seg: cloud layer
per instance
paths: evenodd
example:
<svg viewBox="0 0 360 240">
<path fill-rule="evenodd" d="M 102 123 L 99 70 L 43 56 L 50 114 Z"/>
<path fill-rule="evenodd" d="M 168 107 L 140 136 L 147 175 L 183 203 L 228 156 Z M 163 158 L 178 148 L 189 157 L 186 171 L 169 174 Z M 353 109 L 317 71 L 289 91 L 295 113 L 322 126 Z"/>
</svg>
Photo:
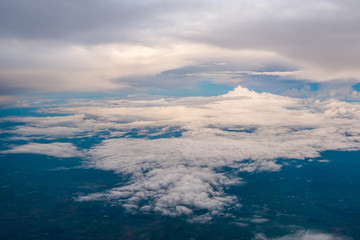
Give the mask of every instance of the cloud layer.
<svg viewBox="0 0 360 240">
<path fill-rule="evenodd" d="M 55 117 L 15 117 L 2 119 L 4 121 L 23 122 L 27 125 L 15 127 L 7 132 L 18 137 L 27 137 L 35 140 L 41 138 L 56 141 L 63 138 L 72 138 L 95 137 L 101 142 L 83 151 L 86 166 L 115 172 L 127 179 L 127 183 L 104 192 L 81 196 L 77 199 L 81 201 L 96 200 L 107 200 L 121 205 L 130 212 L 157 213 L 173 216 L 186 216 L 189 220 L 202 222 L 211 220 L 213 216 L 229 216 L 231 210 L 241 207 L 237 198 L 227 193 L 227 187 L 244 184 L 240 172 L 280 171 L 282 166 L 276 159 L 298 159 L 319 158 L 321 152 L 328 150 L 360 150 L 360 104 L 329 100 L 325 101 L 291 98 L 265 93 L 258 93 L 239 87 L 227 94 L 215 97 L 196 97 L 149 100 L 114 100 L 70 101 L 62 107 L 52 108 L 43 108 L 43 112 L 71 114 L 67 116 Z M 79 153 L 72 144 L 54 142 L 50 144 L 30 143 L 8 150 L 2 153 L 35 153 L 61 157 L 79 156 Z"/>
<path fill-rule="evenodd" d="M 0 67 L 0 81 L 2 94 L 20 91 L 107 91 L 115 90 L 130 93 L 150 90 L 153 86 L 165 90 L 169 85 L 178 88 L 185 87 L 180 80 L 157 77 L 164 71 L 190 66 L 201 66 L 207 63 L 227 63 L 221 76 L 212 76 L 210 80 L 217 82 L 239 84 L 242 80 L 225 73 L 235 70 L 260 71 L 279 71 L 279 66 L 291 67 L 292 71 L 285 80 L 329 81 L 330 80 L 359 82 L 360 74 L 358 67 L 360 52 L 358 41 L 360 34 L 358 26 L 359 18 L 357 11 L 360 3 L 351 0 L 343 1 L 334 0 L 310 1 L 291 0 L 251 1 L 247 0 L 235 1 L 172 1 L 154 0 L 143 2 L 135 2 L 107 0 L 100 3 L 96 1 L 37 1 L 30 4 L 23 0 L 13 0 L 0 2 L 0 59 L 3 64 Z M 187 78 L 186 88 L 200 80 L 184 74 L 181 79 Z"/>
</svg>

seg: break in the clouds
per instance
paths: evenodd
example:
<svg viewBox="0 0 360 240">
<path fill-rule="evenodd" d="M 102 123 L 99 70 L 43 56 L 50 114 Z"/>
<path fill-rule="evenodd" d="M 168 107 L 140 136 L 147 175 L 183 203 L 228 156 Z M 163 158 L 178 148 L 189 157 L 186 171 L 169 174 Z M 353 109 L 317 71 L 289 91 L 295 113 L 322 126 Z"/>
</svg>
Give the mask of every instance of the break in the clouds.
<svg viewBox="0 0 360 240">
<path fill-rule="evenodd" d="M 2 94 L 21 91 L 121 91 L 129 93 L 159 89 L 185 88 L 193 86 L 195 82 L 207 80 L 229 84 L 234 86 L 242 82 L 242 78 L 232 76 L 235 71 L 257 71 L 283 75 L 284 66 L 288 69 L 285 79 L 305 80 L 311 82 L 319 82 L 333 80 L 354 83 L 359 82 L 360 74 L 358 67 L 360 52 L 358 43 L 360 36 L 358 7 L 358 1 L 323 0 L 319 1 L 282 0 L 256 1 L 243 0 L 239 1 L 165 1 L 161 0 L 135 1 L 108 0 L 104 1 L 36 1 L 14 0 L 0 2 L 0 81 Z M 162 73 L 174 69 L 180 69 L 187 66 L 202 66 L 209 63 L 223 64 L 221 75 L 204 72 L 200 77 L 186 74 L 178 78 L 164 78 Z"/>
<path fill-rule="evenodd" d="M 62 107 L 44 108 L 40 111 L 51 113 L 66 114 L 68 116 L 44 117 L 5 117 L 2 121 L 22 122 L 26 125 L 15 126 L 7 132 L 13 136 L 32 138 L 34 142 L 13 147 L 2 153 L 35 153 L 63 157 L 84 156 L 84 166 L 114 172 L 121 175 L 126 183 L 105 191 L 79 196 L 75 199 L 82 201 L 99 200 L 109 201 L 122 206 L 131 213 L 157 213 L 170 216 L 185 216 L 191 221 L 204 222 L 209 221 L 214 217 L 236 217 L 236 209 L 240 208 L 239 199 L 226 191 L 229 187 L 245 185 L 247 181 L 241 178 L 241 172 L 281 171 L 282 164 L 276 159 L 295 159 L 307 161 L 321 156 L 321 152 L 328 150 L 360 150 L 360 104 L 333 100 L 319 101 L 321 100 L 292 98 L 265 93 L 258 93 L 239 87 L 227 94 L 214 97 L 200 97 L 172 98 L 152 100 L 96 100 L 88 101 L 76 100 L 70 101 Z M 64 137 L 74 140 L 74 144 L 80 144 L 83 137 L 97 138 L 98 142 L 87 149 L 83 149 L 81 155 L 71 143 L 59 143 Z M 261 224 L 267 219 L 258 216 L 244 223 L 235 219 L 240 224 Z M 49 144 L 34 143 L 39 137 L 56 142 Z M 54 129 L 77 129 L 62 134 Z"/>
</svg>

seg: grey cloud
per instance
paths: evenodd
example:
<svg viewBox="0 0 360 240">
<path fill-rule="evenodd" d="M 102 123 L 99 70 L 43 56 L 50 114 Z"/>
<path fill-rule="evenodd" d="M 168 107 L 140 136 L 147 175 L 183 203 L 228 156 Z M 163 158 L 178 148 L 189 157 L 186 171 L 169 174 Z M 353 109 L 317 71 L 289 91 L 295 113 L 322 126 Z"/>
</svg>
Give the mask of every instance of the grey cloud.
<svg viewBox="0 0 360 240">
<path fill-rule="evenodd" d="M 218 23 L 213 27 L 209 27 L 207 32 L 203 36 L 200 34 L 197 35 L 201 41 L 210 42 L 226 48 L 260 49 L 274 51 L 300 63 L 307 66 L 317 67 L 328 70 L 334 73 L 342 71 L 355 71 L 359 62 L 360 48 L 357 43 L 360 36 L 360 31 L 357 26 L 360 18 L 356 10 L 359 8 L 359 2 L 355 1 L 319 1 L 315 3 L 312 1 L 276 1 L 260 2 L 249 4 L 249 1 L 241 1 L 243 2 L 232 7 L 235 8 L 229 12 L 223 11 L 218 16 Z M 348 78 L 353 77 L 349 73 Z M 355 77 L 359 78 L 359 74 Z"/>
<path fill-rule="evenodd" d="M 39 39 L 68 40 L 75 39 L 89 41 L 94 41 L 96 37 L 96 32 L 100 30 L 104 35 L 106 30 L 110 31 L 117 27 L 119 30 L 130 27 L 132 20 L 136 19 L 141 15 L 146 18 L 147 12 L 140 6 L 143 4 L 133 4 L 127 1 L 83 1 L 79 0 L 75 1 L 53 1 L 39 0 L 30 2 L 25 0 L 15 0 L 13 1 L 2 1 L 0 5 L 1 10 L 0 15 L 1 29 L 0 33 L 2 37 L 26 39 Z"/>
<path fill-rule="evenodd" d="M 134 92 L 154 86 L 168 88 L 178 88 L 183 82 L 187 86 L 203 79 L 193 75 L 182 76 L 179 68 L 175 75 L 169 69 L 184 67 L 190 63 L 196 66 L 209 61 L 218 62 L 226 59 L 233 70 L 258 70 L 265 67 L 254 68 L 250 63 L 269 65 L 280 62 L 284 65 L 296 67 L 299 71 L 292 79 L 319 81 L 337 80 L 358 81 L 360 74 L 358 67 L 360 52 L 358 41 L 360 39 L 358 1 L 349 0 L 345 1 L 330 0 L 316 1 L 283 0 L 261 1 L 254 2 L 249 0 L 235 1 L 165 1 L 161 0 L 141 1 L 118 1 L 112 0 L 100 1 L 52 1 L 40 0 L 34 1 L 15 0 L 0 2 L 0 30 L 1 50 L 0 83 L 3 94 L 14 91 L 55 91 L 68 91 L 74 89 L 84 91 L 108 91 L 119 90 Z M 238 57 L 244 54 L 238 50 L 259 51 L 257 58 L 239 61 Z M 129 45 L 147 47 L 148 49 L 134 49 L 132 57 L 112 44 L 124 45 L 123 49 L 131 49 Z M 264 51 L 271 52 L 279 58 L 264 61 Z M 156 55 L 146 55 L 141 58 L 137 55 L 150 49 L 160 52 Z M 213 76 L 214 81 L 230 82 L 225 76 Z M 171 48 L 174 44 L 181 47 L 177 49 Z M 198 46 L 203 46 L 203 51 L 198 51 Z M 199 44 L 195 48 L 188 44 Z M 228 59 L 221 55 L 227 53 Z M 192 71 L 197 69 L 184 69 Z"/>
<path fill-rule="evenodd" d="M 145 37 L 153 37 L 151 34 L 163 32 L 165 30 L 170 31 L 170 23 L 174 26 L 175 22 L 171 15 L 179 11 L 185 13 L 187 7 L 193 8 L 191 1 L 174 1 L 170 2 L 161 0 L 140 1 L 106 0 L 101 2 L 94 0 L 56 1 L 38 0 L 30 2 L 25 0 L 16 0 L 12 1 L 2 1 L 0 4 L 0 36 L 6 38 L 14 38 L 34 40 L 47 40 L 91 43 L 144 41 Z"/>
</svg>

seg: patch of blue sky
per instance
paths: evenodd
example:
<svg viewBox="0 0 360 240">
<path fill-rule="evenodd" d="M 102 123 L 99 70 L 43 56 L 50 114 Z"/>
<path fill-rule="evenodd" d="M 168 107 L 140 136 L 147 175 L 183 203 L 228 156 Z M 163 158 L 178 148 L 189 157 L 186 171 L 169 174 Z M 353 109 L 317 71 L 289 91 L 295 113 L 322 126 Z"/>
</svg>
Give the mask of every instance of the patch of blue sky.
<svg viewBox="0 0 360 240">
<path fill-rule="evenodd" d="M 299 70 L 297 67 L 289 65 L 290 64 L 285 63 L 281 63 L 277 62 L 279 63 L 270 63 L 263 65 L 255 65 L 256 68 L 253 70 L 260 73 L 263 72 L 290 72 Z M 247 70 L 252 70 L 250 69 L 244 69 Z"/>
<path fill-rule="evenodd" d="M 358 92 L 360 92 L 360 83 L 355 83 L 357 84 L 352 85 L 352 88 Z"/>
<path fill-rule="evenodd" d="M 283 95 L 287 91 L 294 89 L 299 90 L 297 91 L 303 90 L 307 92 L 314 93 L 318 91 L 321 86 L 320 83 L 311 82 L 304 80 L 296 80 L 286 77 L 273 75 L 263 74 L 265 75 L 258 74 L 260 75 L 246 75 L 244 78 L 243 85 L 251 90 L 258 92 L 267 92 L 275 94 Z"/>
<path fill-rule="evenodd" d="M 320 87 L 320 83 L 307 83 L 307 86 L 309 86 L 309 90 L 310 92 L 314 92 L 318 91 Z"/>
<path fill-rule="evenodd" d="M 257 127 L 235 127 L 230 128 L 221 128 L 221 130 L 231 132 L 247 133 L 254 133 L 257 129 Z"/>
<path fill-rule="evenodd" d="M 190 87 L 174 90 L 162 90 L 158 89 L 150 91 L 149 94 L 155 95 L 172 96 L 213 96 L 223 94 L 230 90 L 237 85 L 240 85 L 248 88 L 256 92 L 268 92 L 281 95 L 287 95 L 289 90 L 294 90 L 301 91 L 300 97 L 307 97 L 313 95 L 321 88 L 321 84 L 316 82 L 311 82 L 307 80 L 302 80 L 294 79 L 290 76 L 280 76 L 276 73 L 289 72 L 299 70 L 291 66 L 280 64 L 273 64 L 261 66 L 254 66 L 254 68 L 249 67 L 244 69 L 239 66 L 224 64 L 219 64 L 209 63 L 195 66 L 188 66 L 176 69 L 172 69 L 161 73 L 157 78 L 179 79 L 185 81 L 192 81 L 196 82 L 191 90 Z M 220 84 L 223 80 L 224 77 L 232 80 L 227 83 Z M 246 71 L 253 71 L 257 74 L 246 73 Z M 272 71 L 275 75 L 271 75 Z"/>
<path fill-rule="evenodd" d="M 10 107 L 12 108 L 1 108 L 0 111 L 0 119 L 1 117 L 14 116 L 35 116 L 40 113 L 38 113 L 36 112 L 37 108 L 26 107 L 22 108 L 16 108 Z"/>
<path fill-rule="evenodd" d="M 5 108 L 0 108 L 0 118 L 9 117 L 42 117 L 61 116 L 65 116 L 69 114 L 59 113 L 51 113 L 40 111 L 38 110 L 41 110 L 37 107 L 21 107 L 23 108 L 9 107 L 10 108 L 3 107 Z M 51 106 L 52 109 L 55 106 Z M 45 108 L 45 107 L 46 106 L 42 107 Z"/>
<path fill-rule="evenodd" d="M 186 131 L 178 127 L 172 127 L 168 128 L 160 127 L 146 127 L 148 128 L 140 129 L 132 129 L 132 130 L 125 133 L 122 137 L 131 138 L 146 138 L 151 139 L 170 138 L 177 138 L 182 136 L 182 132 Z"/>
<path fill-rule="evenodd" d="M 19 93 L 13 96 L 14 100 L 0 106 L 0 118 L 14 116 L 29 117 L 27 116 L 36 117 L 65 116 L 69 114 L 41 111 L 41 109 L 61 107 L 65 104 L 72 100 L 78 100 L 82 99 L 87 100 L 95 99 L 118 98 L 124 98 L 128 96 L 127 94 L 115 92 L 33 92 L 29 93 Z"/>
</svg>

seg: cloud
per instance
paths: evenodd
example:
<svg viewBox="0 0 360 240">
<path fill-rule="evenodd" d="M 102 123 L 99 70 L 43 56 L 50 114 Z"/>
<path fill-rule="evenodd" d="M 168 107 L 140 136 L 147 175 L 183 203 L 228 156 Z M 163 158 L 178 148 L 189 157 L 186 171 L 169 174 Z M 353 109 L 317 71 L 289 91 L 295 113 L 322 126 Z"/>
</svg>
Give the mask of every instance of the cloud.
<svg viewBox="0 0 360 240">
<path fill-rule="evenodd" d="M 224 49 L 204 43 L 197 43 L 180 40 L 176 40 L 166 43 L 143 44 L 139 43 L 111 43 L 91 45 L 72 44 L 66 43 L 14 41 L 6 39 L 0 40 L 0 60 L 7 64 L 0 65 L 0 81 L 2 93 L 22 91 L 77 91 L 81 92 L 86 91 L 119 91 L 123 93 L 144 92 L 155 89 L 166 89 L 191 88 L 197 81 L 207 81 L 212 78 L 214 82 L 230 84 L 238 84 L 239 80 L 233 79 L 229 70 L 253 70 L 270 63 L 280 65 L 280 61 L 285 65 L 290 65 L 292 62 L 273 52 L 254 50 L 250 51 L 242 50 Z M 189 72 L 173 71 L 188 65 L 202 69 L 202 76 L 197 76 Z M 223 75 L 213 74 L 214 63 L 221 61 L 229 63 L 217 69 L 223 69 Z"/>
<path fill-rule="evenodd" d="M 264 93 L 257 93 L 242 87 L 238 87 L 226 94 L 214 97 L 194 97 L 147 100 L 129 99 L 102 99 L 89 101 L 77 100 L 70 101 L 62 107 L 40 109 L 45 113 L 70 114 L 62 117 L 40 117 L 6 118 L 7 121 L 24 122 L 28 125 L 11 129 L 12 133 L 20 136 L 24 136 L 24 128 L 36 129 L 42 128 L 37 137 L 65 137 L 56 134 L 55 128 L 64 127 L 75 129 L 77 134 L 95 136 L 101 139 L 100 143 L 84 151 L 86 166 L 118 173 L 128 180 L 124 185 L 101 192 L 77 197 L 79 201 L 96 200 L 104 200 L 118 203 L 130 212 L 157 212 L 165 215 L 186 217 L 191 221 L 209 221 L 215 216 L 226 216 L 232 209 L 240 207 L 238 198 L 226 192 L 229 186 L 242 184 L 244 180 L 240 177 L 242 172 L 280 171 L 282 166 L 276 159 L 296 159 L 319 158 L 322 152 L 328 150 L 360 150 L 360 104 L 333 100 L 299 99 Z M 23 151 L 50 154 L 44 151 L 24 149 L 25 145 L 5 152 Z M 253 220 L 259 222 L 266 220 L 260 218 Z M 46 145 L 34 145 L 38 147 L 46 147 Z M 73 137 L 73 131 L 67 137 Z"/>
<path fill-rule="evenodd" d="M 139 16 L 148 17 L 154 14 L 154 11 L 145 11 L 145 7 L 151 3 L 131 3 L 124 1 L 105 1 L 100 4 L 95 1 L 72 1 L 52 2 L 40 0 L 32 4 L 22 0 L 17 0 L 10 2 L 1 2 L 1 26 L 2 28 L 1 37 L 13 37 L 29 39 L 52 39 L 56 38 L 72 40 L 95 41 L 96 37 L 96 32 L 101 32 L 99 39 L 106 39 L 104 29 L 114 29 L 116 26 L 120 28 L 114 35 L 125 38 L 127 34 L 120 34 L 126 29 L 130 32 L 130 28 L 136 26 L 136 19 L 139 24 L 144 20 Z M 12 15 L 17 11 L 17 16 Z M 151 1 L 153 5 L 157 1 Z"/>
<path fill-rule="evenodd" d="M 192 167 L 176 164 L 171 164 L 162 168 L 158 167 L 154 169 L 150 167 L 146 167 L 147 163 L 140 163 L 138 167 L 133 162 L 132 167 L 139 168 L 135 171 L 130 171 L 133 176 L 129 184 L 123 187 L 114 188 L 107 192 L 103 193 L 97 193 L 80 197 L 77 199 L 81 201 L 96 200 L 114 200 L 122 205 L 130 212 L 135 212 L 139 211 L 146 213 L 153 211 L 158 212 L 164 215 L 173 216 L 193 215 L 193 211 L 206 210 L 213 215 L 218 215 L 231 205 L 235 207 L 237 203 L 236 197 L 227 195 L 223 192 L 223 188 L 228 185 L 240 183 L 239 179 L 229 179 L 222 174 L 218 174 L 208 169 L 199 167 Z M 149 170 L 145 174 L 143 170 Z M 116 168 L 117 172 L 120 169 Z"/>
<path fill-rule="evenodd" d="M 59 137 L 57 138 L 64 137 L 68 137 L 73 136 L 81 131 L 76 128 L 62 127 L 48 127 L 44 128 L 32 127 L 25 126 L 23 127 L 18 127 L 14 130 L 10 132 L 25 136 L 38 136 L 45 137 L 43 136 L 55 137 Z"/>
<path fill-rule="evenodd" d="M 117 201 L 131 211 L 157 211 L 167 215 L 181 215 L 186 213 L 191 216 L 201 206 L 209 211 L 209 218 L 216 213 L 223 213 L 224 206 L 231 207 L 236 205 L 236 199 L 226 195 L 227 182 L 242 182 L 235 173 L 243 171 L 249 172 L 260 171 L 280 171 L 281 165 L 275 162 L 277 158 L 293 159 L 317 158 L 324 150 L 359 150 L 359 135 L 356 130 L 359 126 L 359 105 L 355 103 L 347 103 L 334 100 L 330 101 L 307 100 L 282 97 L 266 93 L 257 93 L 239 87 L 223 96 L 203 98 L 187 98 L 152 101 L 135 101 L 127 100 L 104 102 L 102 106 L 92 107 L 74 106 L 55 110 L 62 112 L 78 112 L 105 121 L 111 121 L 118 124 L 121 135 L 107 140 L 89 150 L 89 166 L 130 176 L 129 185 L 104 192 L 80 197 L 81 200 L 108 199 Z M 152 131 L 163 131 L 163 127 L 175 127 L 182 129 L 181 137 L 175 138 L 161 137 L 152 139 Z M 143 129 L 142 138 L 136 138 L 122 133 L 132 131 L 133 129 Z M 199 205 L 192 194 L 202 195 L 197 191 L 202 191 L 206 197 L 200 201 L 212 203 L 207 205 Z M 218 170 L 225 166 L 231 169 L 232 174 L 228 175 Z M 183 206 L 192 211 L 179 211 L 175 206 Z M 181 183 L 188 191 L 182 191 L 177 182 Z M 129 119 L 129 122 L 119 123 L 120 119 Z M 188 186 L 183 179 L 193 183 Z M 214 179 L 207 189 L 209 179 Z M 154 184 L 154 188 L 148 188 L 149 184 Z M 165 196 L 171 196 L 170 199 L 164 200 Z M 199 177 L 198 172 L 206 174 Z M 189 199 L 193 199 L 190 205 Z"/>
<path fill-rule="evenodd" d="M 117 128 L 117 124 L 112 123 L 108 122 L 100 122 L 94 119 L 88 118 L 83 114 L 76 114 L 74 115 L 61 116 L 49 117 L 5 117 L 0 120 L 0 122 L 15 122 L 24 123 L 27 125 L 22 125 L 16 126 L 10 129 L 4 130 L 4 132 L 17 135 L 22 137 L 41 138 L 51 139 L 56 138 L 76 138 L 90 136 L 98 134 L 97 136 L 100 137 L 99 132 L 105 131 L 111 128 Z"/>
<path fill-rule="evenodd" d="M 329 234 L 316 232 L 314 231 L 307 231 L 301 230 L 303 231 L 298 231 L 297 233 L 288 235 L 278 238 L 275 239 L 280 240 L 323 240 L 344 240 L 349 239 L 345 237 L 341 237 Z M 266 238 L 255 238 L 258 239 L 268 239 Z"/>
<path fill-rule="evenodd" d="M 290 66 L 296 70 L 289 74 L 287 80 L 327 81 L 331 80 L 359 82 L 360 74 L 357 66 L 360 59 L 358 40 L 360 33 L 358 29 L 359 16 L 356 10 L 360 5 L 355 1 L 338 1 L 334 0 L 310 1 L 291 0 L 251 1 L 247 0 L 222 2 L 216 1 L 172 1 L 154 0 L 143 2 L 135 2 L 107 0 L 101 2 L 80 0 L 55 2 L 41 0 L 31 4 L 23 0 L 0 2 L 0 59 L 3 63 L 0 69 L 0 81 L 2 94 L 20 91 L 120 91 L 131 93 L 148 90 L 152 86 L 163 90 L 173 86 L 181 88 L 185 78 L 187 87 L 203 79 L 196 76 L 185 75 L 168 79 L 162 73 L 168 70 L 192 66 L 200 66 L 207 63 L 225 63 L 232 67 L 225 70 L 222 75 L 214 75 L 210 69 L 203 74 L 212 74 L 211 79 L 215 82 L 228 83 L 232 81 L 231 73 L 223 74 L 227 71 L 240 70 L 254 71 L 275 66 Z"/>
<path fill-rule="evenodd" d="M 81 135 L 85 132 L 91 132 L 91 129 L 87 129 L 85 130 L 79 127 L 82 124 L 86 124 L 86 120 L 84 119 L 85 115 L 74 115 L 70 116 L 43 117 L 7 117 L 0 119 L 0 122 L 4 121 L 19 122 L 26 123 L 26 125 L 17 126 L 5 132 L 18 135 L 25 137 L 40 138 L 68 138 L 75 137 Z"/>
<path fill-rule="evenodd" d="M 29 144 L 15 146 L 11 149 L 0 152 L 4 154 L 15 153 L 23 153 L 40 154 L 54 157 L 63 158 L 80 157 L 84 155 L 79 151 L 78 151 L 76 147 L 70 143 L 67 143 L 55 142 L 53 143 L 46 144 L 36 143 L 27 143 Z"/>
<path fill-rule="evenodd" d="M 309 79 L 323 80 L 359 77 L 359 73 L 356 68 L 360 48 L 356 44 L 356 39 L 360 33 L 355 27 L 359 17 L 354 8 L 358 7 L 358 3 L 354 1 L 318 1 L 315 5 L 310 1 L 283 1 L 263 1 L 257 2 L 245 1 L 220 10 L 217 15 L 217 22 L 205 32 L 204 36 L 199 35 L 204 42 L 212 42 L 225 48 L 250 49 L 259 49 L 273 51 L 298 63 L 303 72 L 300 76 Z"/>
</svg>

